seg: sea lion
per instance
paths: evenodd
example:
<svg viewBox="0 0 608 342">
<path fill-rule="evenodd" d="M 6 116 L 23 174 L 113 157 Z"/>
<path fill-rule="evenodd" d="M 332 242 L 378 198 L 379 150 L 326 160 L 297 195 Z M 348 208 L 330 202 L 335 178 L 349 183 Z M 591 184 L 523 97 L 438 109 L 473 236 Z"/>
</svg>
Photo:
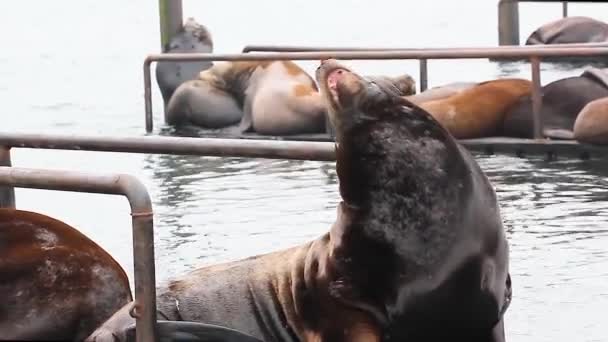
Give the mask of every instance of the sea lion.
<svg viewBox="0 0 608 342">
<path fill-rule="evenodd" d="M 467 89 L 469 89 L 479 84 L 478 82 L 455 82 L 435 87 L 426 90 L 417 94 L 406 96 L 405 95 L 405 99 L 415 104 L 419 105 L 424 102 L 443 99 L 457 94 Z"/>
<path fill-rule="evenodd" d="M 337 207 L 337 217 L 329 232 L 310 242 L 284 250 L 195 270 L 159 289 L 158 302 L 159 318 L 170 321 L 180 320 L 216 324 L 240 331 L 264 341 L 504 341 L 503 315 L 511 299 L 511 283 L 508 271 L 508 246 L 494 190 L 475 160 L 439 123 L 423 110 L 402 98 L 394 85 L 370 81 L 332 60 L 323 62 L 317 72 L 317 78 L 336 132 L 336 167 L 342 200 Z M 89 337 L 88 341 L 122 341 L 124 328 L 133 323 L 125 307 Z"/>
<path fill-rule="evenodd" d="M 428 112 L 438 121 L 457 139 L 469 139 L 493 136 L 500 132 L 506 111 L 522 96 L 530 94 L 532 83 L 528 80 L 516 78 L 505 78 L 483 82 L 449 97 L 420 103 L 419 106 Z"/>
<path fill-rule="evenodd" d="M 184 82 L 190 80 L 195 79 L 200 72 L 212 66 L 213 62 L 203 61 L 159 61 L 156 66 L 156 79 L 163 98 L 165 106 L 178 86 Z M 206 27 L 196 22 L 194 18 L 190 17 L 185 22 L 181 29 L 170 40 L 166 47 L 162 50 L 167 53 L 209 53 L 213 52 L 213 40 L 211 35 Z"/>
<path fill-rule="evenodd" d="M 128 278 L 121 266 L 103 249 L 74 228 L 56 219 L 37 213 L 20 210 L 1 208 L 0 213 L 0 299 L 0 339 L 13 340 L 71 340 L 82 341 L 117 310 L 132 300 Z"/>
<path fill-rule="evenodd" d="M 578 141 L 586 143 L 597 144 L 603 145 L 608 144 L 608 97 L 604 97 L 590 102 L 585 106 L 577 116 L 574 125 L 574 138 Z"/>
<path fill-rule="evenodd" d="M 542 87 L 542 104 L 541 115 L 544 127 L 543 132 L 544 136 L 555 139 L 574 139 L 573 126 L 579 112 L 591 101 L 608 96 L 608 69 L 588 68 L 579 76 L 569 77 L 552 82 Z M 533 115 L 531 94 L 520 98 L 511 108 L 505 116 L 502 135 L 510 137 L 527 138 L 533 138 Z"/>
<path fill-rule="evenodd" d="M 545 24 L 536 29 L 526 40 L 526 45 L 564 44 L 573 43 L 595 43 L 608 42 L 608 24 L 604 22 L 588 17 L 582 16 L 571 16 L 558 19 Z"/>
<path fill-rule="evenodd" d="M 290 61 L 259 61 L 257 62 L 230 62 L 216 63 L 213 67 L 201 72 L 196 80 L 186 82 L 180 86 L 170 100 L 167 111 L 167 119 L 169 123 L 179 123 L 188 122 L 207 128 L 220 128 L 239 123 L 239 132 L 254 132 L 265 135 L 286 135 L 325 132 L 324 108 L 314 80 L 296 64 Z"/>
</svg>

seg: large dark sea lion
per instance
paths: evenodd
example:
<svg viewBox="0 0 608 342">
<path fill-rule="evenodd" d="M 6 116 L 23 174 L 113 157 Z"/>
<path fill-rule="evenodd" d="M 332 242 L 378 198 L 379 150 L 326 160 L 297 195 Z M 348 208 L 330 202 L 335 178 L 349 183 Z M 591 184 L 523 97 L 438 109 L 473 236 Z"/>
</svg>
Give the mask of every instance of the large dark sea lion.
<svg viewBox="0 0 608 342">
<path fill-rule="evenodd" d="M 159 318 L 171 321 L 192 321 L 227 326 L 265 341 L 373 341 L 504 341 L 503 315 L 511 299 L 511 287 L 508 269 L 508 247 L 495 194 L 490 183 L 471 155 L 436 121 L 426 112 L 400 97 L 398 89 L 389 83 L 376 83 L 354 73 L 334 61 L 325 61 L 316 73 L 336 133 L 336 167 L 342 201 L 338 206 L 337 217 L 329 232 L 315 240 L 289 249 L 195 270 L 173 281 L 159 290 L 158 302 Z M 116 314 L 90 337 L 89 341 L 118 341 L 132 321 L 125 308 Z"/>
<path fill-rule="evenodd" d="M 544 125 L 544 135 L 549 138 L 560 139 L 573 139 L 573 126 L 579 112 L 591 101 L 608 96 L 608 69 L 588 68 L 579 76 L 564 78 L 548 84 L 542 87 L 542 107 L 541 114 Z M 511 137 L 528 138 L 533 138 L 533 115 L 531 95 L 522 97 L 514 104 L 505 117 L 502 135 Z"/>
<path fill-rule="evenodd" d="M 502 126 L 506 113 L 520 97 L 531 94 L 532 83 L 528 80 L 516 78 L 503 78 L 480 83 L 449 97 L 420 103 L 419 106 L 429 113 L 438 121 L 457 139 L 471 139 L 484 137 L 495 136 L 502 130 Z"/>
<path fill-rule="evenodd" d="M 213 62 L 201 61 L 159 61 L 156 66 L 156 79 L 162 95 L 165 106 L 174 92 L 183 82 L 190 80 L 195 79 L 201 71 L 207 69 L 213 65 Z M 168 44 L 163 50 L 168 53 L 209 53 L 213 52 L 213 42 L 211 34 L 206 27 L 196 22 L 194 18 L 188 18 L 179 32 L 171 38 Z"/>
<path fill-rule="evenodd" d="M 60 221 L 38 213 L 12 209 L 0 209 L 0 340 L 18 340 L 39 341 L 43 340 L 82 341 L 117 310 L 132 300 L 128 278 L 121 266 L 102 248 L 72 227 Z"/>
</svg>

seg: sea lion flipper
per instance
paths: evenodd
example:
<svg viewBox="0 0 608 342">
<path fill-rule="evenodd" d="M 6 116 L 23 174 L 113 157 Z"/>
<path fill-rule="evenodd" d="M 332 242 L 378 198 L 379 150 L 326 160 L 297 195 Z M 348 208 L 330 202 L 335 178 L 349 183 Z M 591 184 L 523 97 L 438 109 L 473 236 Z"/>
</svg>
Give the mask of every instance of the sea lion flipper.
<svg viewBox="0 0 608 342">
<path fill-rule="evenodd" d="M 557 129 L 544 129 L 543 132 L 544 136 L 548 138 L 560 140 L 572 140 L 574 139 L 574 135 L 573 131 L 566 129 L 559 129 L 555 128 Z"/>
<path fill-rule="evenodd" d="M 252 109 L 251 100 L 247 99 L 244 104 L 243 109 L 244 113 L 239 125 L 239 129 L 240 133 L 245 133 L 253 131 L 252 113 Z"/>
</svg>

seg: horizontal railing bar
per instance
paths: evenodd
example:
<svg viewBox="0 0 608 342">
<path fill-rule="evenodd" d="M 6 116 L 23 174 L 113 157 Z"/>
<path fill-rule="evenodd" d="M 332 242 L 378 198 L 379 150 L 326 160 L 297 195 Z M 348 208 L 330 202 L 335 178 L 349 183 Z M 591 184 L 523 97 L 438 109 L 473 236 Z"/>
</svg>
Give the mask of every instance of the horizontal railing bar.
<svg viewBox="0 0 608 342">
<path fill-rule="evenodd" d="M 353 60 L 424 59 L 465 59 L 488 58 L 545 57 L 565 56 L 563 57 L 597 56 L 608 55 L 608 47 L 546 47 L 542 48 L 525 46 L 517 47 L 504 46 L 491 48 L 471 49 L 462 48 L 413 50 L 407 51 L 341 51 L 266 53 L 248 53 L 226 54 L 200 53 L 174 53 L 152 54 L 147 56 L 144 63 L 148 65 L 154 61 L 257 61 L 280 60 L 311 60 L 332 58 Z"/>
<path fill-rule="evenodd" d="M 111 137 L 71 136 L 32 134 L 0 133 L 0 146 L 29 148 L 115 152 L 146 153 L 227 157 L 239 157 L 300 160 L 315 160 L 330 161 L 335 160 L 334 153 L 334 143 L 324 142 L 279 141 L 261 140 L 229 139 L 173 137 Z"/>
<path fill-rule="evenodd" d="M 441 48 L 394 48 L 372 47 L 339 47 L 335 46 L 331 47 L 325 46 L 310 46 L 288 45 L 257 45 L 254 44 L 245 46 L 242 50 L 243 53 L 254 52 L 301 52 L 324 51 L 423 51 L 431 49 L 435 50 L 439 49 L 446 50 L 457 50 L 461 51 L 468 50 L 479 50 L 492 48 L 501 49 L 503 50 L 509 47 L 502 46 L 496 47 L 463 47 Z M 601 47 L 608 47 L 608 43 L 569 43 L 567 44 L 558 44 L 531 46 L 522 46 L 519 48 L 525 48 L 534 47 L 535 49 L 560 48 L 569 48 L 588 47 L 592 48 Z"/>
</svg>

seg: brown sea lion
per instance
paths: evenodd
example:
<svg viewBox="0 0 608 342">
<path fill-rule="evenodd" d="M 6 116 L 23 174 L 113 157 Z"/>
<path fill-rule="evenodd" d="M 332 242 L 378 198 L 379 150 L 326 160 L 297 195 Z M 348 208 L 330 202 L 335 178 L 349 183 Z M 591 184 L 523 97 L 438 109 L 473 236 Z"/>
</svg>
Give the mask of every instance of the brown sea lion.
<svg viewBox="0 0 608 342">
<path fill-rule="evenodd" d="M 211 67 L 214 63 L 206 61 L 159 61 L 156 66 L 156 79 L 166 106 L 177 87 L 186 81 L 195 79 L 201 71 Z M 188 18 L 180 30 L 170 40 L 163 50 L 167 53 L 209 53 L 213 52 L 213 42 L 211 34 L 206 27 L 196 22 L 195 18 Z"/>
<path fill-rule="evenodd" d="M 27 211 L 11 209 L 0 209 L 0 299 L 0 340 L 45 340 L 82 341 L 117 310 L 132 300 L 128 278 L 121 266 L 106 252 L 98 245 L 69 225 L 45 215 Z"/>
<path fill-rule="evenodd" d="M 458 341 L 504 341 L 503 315 L 511 298 L 511 286 L 508 271 L 508 247 L 495 194 L 490 183 L 471 155 L 429 114 L 402 98 L 394 85 L 370 81 L 333 61 L 324 61 L 317 72 L 317 78 L 337 134 L 336 167 L 342 201 L 338 206 L 337 217 L 329 232 L 310 242 L 284 250 L 195 270 L 159 289 L 158 304 L 159 318 L 170 321 L 190 321 L 221 325 L 243 332 L 264 341 Z M 125 328 L 133 322 L 125 307 L 89 337 L 88 341 L 123 341 Z"/>
<path fill-rule="evenodd" d="M 597 144 L 603 145 L 608 144 L 608 97 L 604 97 L 590 102 L 585 106 L 577 116 L 574 125 L 574 138 L 578 141 L 586 143 Z"/>
<path fill-rule="evenodd" d="M 543 133 L 545 137 L 556 139 L 574 139 L 573 130 L 574 123 L 579 112 L 591 101 L 608 96 L 608 69 L 587 68 L 580 76 L 569 77 L 552 82 L 542 87 L 542 102 L 541 115 L 544 128 Z M 511 108 L 505 116 L 502 135 L 510 137 L 527 138 L 533 138 L 533 115 L 531 94 L 520 98 Z"/>
<path fill-rule="evenodd" d="M 188 122 L 207 128 L 220 128 L 239 123 L 239 132 L 253 131 L 265 135 L 286 135 L 325 132 L 325 114 L 323 104 L 314 81 L 304 70 L 291 61 L 260 61 L 258 62 L 229 62 L 217 63 L 211 68 L 200 73 L 197 80 L 186 82 L 180 86 L 170 100 L 167 110 L 167 117 L 169 124 Z"/>
<path fill-rule="evenodd" d="M 505 78 L 483 82 L 449 97 L 420 103 L 419 106 L 428 112 L 447 129 L 456 139 L 468 139 L 493 136 L 499 133 L 506 114 L 512 105 L 522 96 L 530 94 L 532 85 L 529 80 L 514 78 Z"/>
</svg>

